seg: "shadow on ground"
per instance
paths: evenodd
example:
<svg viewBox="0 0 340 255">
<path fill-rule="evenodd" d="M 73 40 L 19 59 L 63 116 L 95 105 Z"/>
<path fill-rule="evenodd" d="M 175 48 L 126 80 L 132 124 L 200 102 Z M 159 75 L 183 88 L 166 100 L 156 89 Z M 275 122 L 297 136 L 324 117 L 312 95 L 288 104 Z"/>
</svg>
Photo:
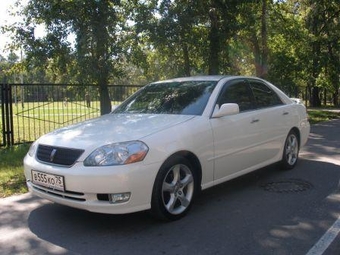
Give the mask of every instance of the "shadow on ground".
<svg viewBox="0 0 340 255">
<path fill-rule="evenodd" d="M 108 215 L 91 213 L 54 204 L 46 204 L 32 211 L 29 216 L 28 223 L 29 229 L 40 238 L 55 245 L 65 248 L 71 254 L 240 254 L 268 254 L 306 254 L 311 244 L 319 238 L 319 232 L 323 232 L 335 219 L 336 215 L 340 213 L 339 202 L 326 199 L 332 194 L 338 192 L 338 185 L 340 177 L 340 170 L 338 165 L 307 159 L 301 159 L 297 168 L 292 171 L 280 171 L 276 165 L 271 166 L 202 192 L 188 215 L 179 221 L 168 223 L 156 221 L 146 212 L 124 215 Z M 287 180 L 298 180 L 303 181 L 312 185 L 307 189 L 281 192 L 265 189 L 266 184 L 278 182 Z"/>
</svg>

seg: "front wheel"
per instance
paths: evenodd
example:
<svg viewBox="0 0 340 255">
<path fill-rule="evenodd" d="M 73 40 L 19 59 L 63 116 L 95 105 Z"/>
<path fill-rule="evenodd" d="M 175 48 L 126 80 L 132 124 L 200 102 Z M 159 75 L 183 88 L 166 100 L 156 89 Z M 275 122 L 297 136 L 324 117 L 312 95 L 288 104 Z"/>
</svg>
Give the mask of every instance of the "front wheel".
<svg viewBox="0 0 340 255">
<path fill-rule="evenodd" d="M 288 135 L 285 142 L 284 147 L 283 156 L 281 162 L 282 167 L 287 170 L 292 169 L 294 168 L 297 163 L 298 159 L 299 151 L 299 139 L 295 131 L 291 131 Z"/>
<path fill-rule="evenodd" d="M 190 209 L 196 190 L 197 183 L 195 173 L 191 164 L 186 158 L 180 157 L 174 157 L 166 162 L 161 168 L 156 178 L 153 190 L 151 205 L 151 213 L 158 218 L 164 220 L 176 220 L 182 218 Z"/>
</svg>

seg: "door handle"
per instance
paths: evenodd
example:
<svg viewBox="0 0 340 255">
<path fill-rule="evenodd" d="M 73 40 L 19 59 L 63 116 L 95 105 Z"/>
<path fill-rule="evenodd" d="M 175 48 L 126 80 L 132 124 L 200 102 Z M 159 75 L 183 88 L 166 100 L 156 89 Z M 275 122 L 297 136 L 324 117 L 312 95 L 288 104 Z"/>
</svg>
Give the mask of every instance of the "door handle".
<svg viewBox="0 0 340 255">
<path fill-rule="evenodd" d="M 251 124 L 259 122 L 259 119 L 253 119 L 251 122 Z"/>
<path fill-rule="evenodd" d="M 289 115 L 289 112 L 283 112 L 283 115 Z"/>
</svg>

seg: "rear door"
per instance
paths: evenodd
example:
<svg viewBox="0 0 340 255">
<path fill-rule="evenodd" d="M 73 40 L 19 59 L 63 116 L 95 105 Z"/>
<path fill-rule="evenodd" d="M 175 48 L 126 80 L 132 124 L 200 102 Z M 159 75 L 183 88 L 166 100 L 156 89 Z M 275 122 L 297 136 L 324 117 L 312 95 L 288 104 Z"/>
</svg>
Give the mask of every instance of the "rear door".
<svg viewBox="0 0 340 255">
<path fill-rule="evenodd" d="M 289 121 L 290 115 L 290 110 L 288 106 L 284 104 L 275 92 L 266 84 L 260 80 L 254 79 L 249 79 L 248 81 L 255 100 L 255 103 L 257 111 L 258 126 L 259 132 L 258 134 L 261 142 L 257 147 L 262 152 L 259 156 L 258 160 L 263 162 L 268 161 L 268 162 L 272 161 L 276 158 L 281 157 L 281 149 L 284 141 L 288 133 L 287 128 L 287 121 Z"/>
</svg>

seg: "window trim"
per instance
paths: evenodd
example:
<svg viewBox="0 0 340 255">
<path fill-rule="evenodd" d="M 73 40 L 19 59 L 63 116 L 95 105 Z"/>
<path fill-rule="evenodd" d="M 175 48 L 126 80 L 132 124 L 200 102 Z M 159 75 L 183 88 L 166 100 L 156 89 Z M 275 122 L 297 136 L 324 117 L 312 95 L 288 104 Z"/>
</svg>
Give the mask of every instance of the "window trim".
<svg viewBox="0 0 340 255">
<path fill-rule="evenodd" d="M 265 109 L 281 106 L 285 104 L 281 98 L 276 91 L 271 88 L 267 83 L 261 80 L 255 79 L 246 79 L 249 85 L 249 89 L 251 90 L 252 96 L 255 104 L 256 110 Z M 260 106 L 257 101 L 255 96 L 251 85 L 252 83 L 256 83 L 261 84 L 267 87 L 272 93 L 276 95 L 277 99 L 281 102 L 281 104 L 277 104 L 268 106 Z"/>
</svg>

